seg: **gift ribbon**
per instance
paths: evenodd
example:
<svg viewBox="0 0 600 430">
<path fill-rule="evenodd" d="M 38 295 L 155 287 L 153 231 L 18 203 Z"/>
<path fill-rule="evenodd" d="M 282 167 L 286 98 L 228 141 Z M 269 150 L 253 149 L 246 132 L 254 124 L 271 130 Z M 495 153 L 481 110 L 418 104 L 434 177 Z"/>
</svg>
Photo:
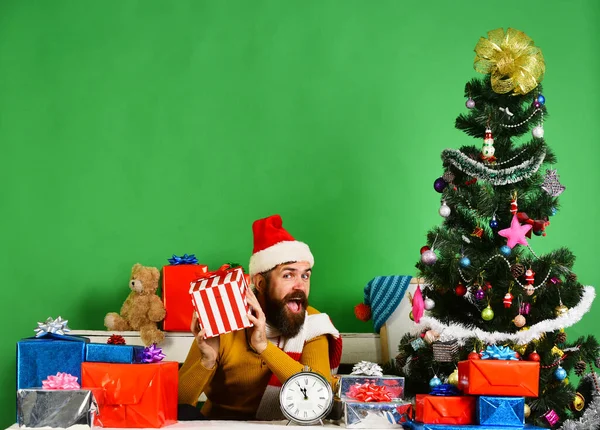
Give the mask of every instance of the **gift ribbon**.
<svg viewBox="0 0 600 430">
<path fill-rule="evenodd" d="M 38 327 L 34 330 L 36 334 L 36 337 L 40 337 L 44 335 L 52 333 L 52 334 L 63 335 L 70 331 L 69 327 L 67 326 L 68 320 L 63 320 L 60 316 L 56 319 L 51 318 L 53 317 L 48 317 L 45 322 L 38 322 Z"/>
<path fill-rule="evenodd" d="M 373 383 L 365 383 L 363 384 L 356 384 L 351 386 L 347 394 L 348 397 L 355 399 L 362 402 L 391 402 L 392 399 L 385 386 L 379 386 Z"/>
<path fill-rule="evenodd" d="M 125 345 L 126 343 L 125 339 L 123 336 L 114 334 L 110 336 L 107 341 L 107 344 L 120 345 Z"/>
<path fill-rule="evenodd" d="M 55 375 L 50 375 L 47 379 L 42 381 L 42 385 L 43 389 L 58 390 L 76 390 L 80 389 L 80 385 L 76 382 L 78 378 L 70 374 L 66 373 L 59 372 Z"/>
<path fill-rule="evenodd" d="M 191 255 L 185 254 L 181 257 L 174 254 L 173 253 L 173 257 L 168 259 L 170 265 L 191 265 L 198 264 L 198 261 L 194 254 L 189 254 Z"/>
<path fill-rule="evenodd" d="M 551 223 L 547 219 L 543 219 L 539 220 L 532 219 L 524 212 L 517 212 L 517 217 L 518 221 L 522 224 L 527 224 L 532 226 L 532 229 L 529 230 L 526 235 L 527 237 L 531 237 L 531 231 L 538 232 L 542 231 L 545 236 L 545 228 Z"/>
<path fill-rule="evenodd" d="M 430 395 L 441 396 L 455 396 L 460 395 L 460 390 L 455 386 L 451 384 L 440 384 L 442 385 L 435 386 L 430 393 Z"/>
<path fill-rule="evenodd" d="M 142 362 L 147 363 L 156 363 L 161 361 L 167 356 L 162 352 L 162 348 L 155 345 L 157 344 L 153 344 L 145 348 L 142 354 Z"/>
<path fill-rule="evenodd" d="M 377 376 L 383 376 L 382 369 L 378 364 L 371 362 L 365 361 L 361 361 L 353 366 L 352 370 L 351 375 Z"/>
<path fill-rule="evenodd" d="M 200 274 L 197 280 L 198 281 L 209 278 L 219 276 L 226 276 L 228 272 L 236 268 L 232 268 L 230 264 L 225 264 L 215 271 L 210 272 L 208 272 Z"/>
<path fill-rule="evenodd" d="M 487 359 L 510 360 L 517 360 L 515 352 L 509 348 L 505 346 L 498 347 L 497 345 L 489 345 L 486 349 L 481 355 L 481 359 Z"/>
</svg>

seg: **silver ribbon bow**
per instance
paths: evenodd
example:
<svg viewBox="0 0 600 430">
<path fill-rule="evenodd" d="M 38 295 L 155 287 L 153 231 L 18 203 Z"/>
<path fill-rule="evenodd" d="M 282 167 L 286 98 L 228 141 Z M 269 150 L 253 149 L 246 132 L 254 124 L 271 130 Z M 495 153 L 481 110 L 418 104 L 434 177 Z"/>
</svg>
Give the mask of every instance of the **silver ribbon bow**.
<svg viewBox="0 0 600 430">
<path fill-rule="evenodd" d="M 51 318 L 53 317 L 48 317 L 45 322 L 38 322 L 38 327 L 34 330 L 36 334 L 36 337 L 40 337 L 46 334 L 50 334 L 51 333 L 60 335 L 64 335 L 71 330 L 67 327 L 68 320 L 63 320 L 60 316 L 56 319 Z"/>
<path fill-rule="evenodd" d="M 350 375 L 380 376 L 383 376 L 382 369 L 378 364 L 366 361 L 361 361 L 353 366 L 353 369 Z"/>
</svg>

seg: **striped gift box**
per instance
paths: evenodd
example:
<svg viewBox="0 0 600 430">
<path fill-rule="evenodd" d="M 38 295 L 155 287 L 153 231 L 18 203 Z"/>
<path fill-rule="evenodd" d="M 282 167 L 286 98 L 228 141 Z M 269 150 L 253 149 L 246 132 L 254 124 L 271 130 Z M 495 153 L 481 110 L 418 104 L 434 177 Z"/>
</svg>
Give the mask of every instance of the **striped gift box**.
<svg viewBox="0 0 600 430">
<path fill-rule="evenodd" d="M 228 266 L 224 266 L 216 272 L 209 272 L 203 277 L 191 283 L 189 292 L 201 327 L 205 329 L 205 338 L 215 337 L 222 334 L 253 326 L 247 317 L 248 307 L 246 299 L 246 290 L 248 286 L 241 266 L 230 270 Z"/>
</svg>

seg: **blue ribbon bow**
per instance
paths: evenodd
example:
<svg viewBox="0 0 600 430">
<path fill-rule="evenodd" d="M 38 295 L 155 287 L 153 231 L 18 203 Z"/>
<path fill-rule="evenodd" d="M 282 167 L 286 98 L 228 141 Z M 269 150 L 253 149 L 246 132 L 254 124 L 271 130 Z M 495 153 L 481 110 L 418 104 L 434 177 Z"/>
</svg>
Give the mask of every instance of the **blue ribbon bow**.
<svg viewBox="0 0 600 430">
<path fill-rule="evenodd" d="M 173 257 L 168 259 L 170 265 L 189 265 L 198 264 L 198 261 L 194 254 L 184 254 L 184 255 L 180 257 L 180 256 L 173 255 Z"/>
<path fill-rule="evenodd" d="M 509 348 L 505 346 L 490 345 L 486 349 L 481 355 L 481 359 L 488 359 L 509 360 L 517 360 L 515 352 Z"/>
<path fill-rule="evenodd" d="M 440 384 L 442 385 L 435 386 L 430 393 L 430 395 L 443 396 L 455 396 L 460 395 L 460 390 L 455 386 L 451 384 Z"/>
</svg>

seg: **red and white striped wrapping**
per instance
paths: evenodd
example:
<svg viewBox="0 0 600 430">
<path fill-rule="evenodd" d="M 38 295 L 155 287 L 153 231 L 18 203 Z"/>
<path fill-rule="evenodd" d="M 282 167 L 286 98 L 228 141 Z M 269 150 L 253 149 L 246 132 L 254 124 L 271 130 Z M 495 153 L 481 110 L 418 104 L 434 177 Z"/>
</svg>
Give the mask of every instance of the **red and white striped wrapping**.
<svg viewBox="0 0 600 430">
<path fill-rule="evenodd" d="M 248 286 L 242 268 L 238 267 L 234 269 L 221 269 L 191 283 L 189 292 L 201 327 L 205 329 L 205 338 L 213 337 L 226 333 L 243 329 L 252 326 L 247 316 L 248 306 L 246 299 L 246 290 Z"/>
</svg>

